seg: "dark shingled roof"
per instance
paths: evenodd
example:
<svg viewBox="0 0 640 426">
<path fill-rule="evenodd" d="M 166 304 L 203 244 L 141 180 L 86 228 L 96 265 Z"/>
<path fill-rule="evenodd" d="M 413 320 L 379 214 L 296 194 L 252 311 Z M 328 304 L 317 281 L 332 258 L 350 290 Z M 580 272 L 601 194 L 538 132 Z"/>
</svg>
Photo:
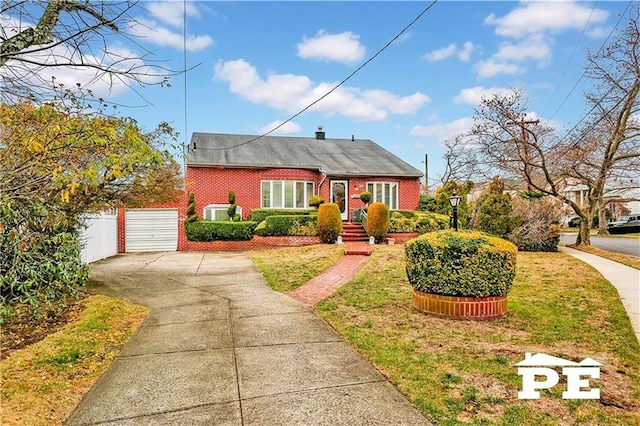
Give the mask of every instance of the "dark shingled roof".
<svg viewBox="0 0 640 426">
<path fill-rule="evenodd" d="M 187 156 L 187 165 L 196 166 L 213 166 L 263 168 L 296 168 L 316 170 L 323 168 L 327 175 L 360 176 L 387 176 L 422 177 L 423 173 L 370 140 L 356 139 L 318 139 L 310 137 L 265 136 L 251 143 L 246 143 L 257 136 L 205 133 L 193 133 Z"/>
</svg>

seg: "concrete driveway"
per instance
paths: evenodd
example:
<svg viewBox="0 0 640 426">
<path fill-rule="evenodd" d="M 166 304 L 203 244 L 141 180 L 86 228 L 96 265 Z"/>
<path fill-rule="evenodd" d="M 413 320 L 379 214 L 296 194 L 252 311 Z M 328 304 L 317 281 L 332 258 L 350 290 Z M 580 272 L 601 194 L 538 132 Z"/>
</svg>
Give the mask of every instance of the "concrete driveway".
<svg viewBox="0 0 640 426">
<path fill-rule="evenodd" d="M 421 425 L 431 424 L 397 390 L 307 306 L 271 289 L 246 255 L 235 253 L 179 253 L 128 254 L 92 264 L 92 277 L 101 283 L 90 286 L 89 291 L 124 298 L 151 308 L 151 314 L 101 378 L 88 393 L 68 420 L 69 425 L 109 424 L 122 425 Z"/>
</svg>

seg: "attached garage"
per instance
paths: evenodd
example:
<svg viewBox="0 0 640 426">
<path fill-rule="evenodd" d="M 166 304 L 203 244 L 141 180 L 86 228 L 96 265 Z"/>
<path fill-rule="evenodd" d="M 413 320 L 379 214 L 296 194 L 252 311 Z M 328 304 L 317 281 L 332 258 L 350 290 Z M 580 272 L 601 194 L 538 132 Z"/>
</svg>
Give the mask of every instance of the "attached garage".
<svg viewBox="0 0 640 426">
<path fill-rule="evenodd" d="M 176 251 L 178 244 L 178 209 L 161 208 L 163 209 L 127 209 L 125 212 L 125 252 L 133 252 L 170 251 Z"/>
</svg>

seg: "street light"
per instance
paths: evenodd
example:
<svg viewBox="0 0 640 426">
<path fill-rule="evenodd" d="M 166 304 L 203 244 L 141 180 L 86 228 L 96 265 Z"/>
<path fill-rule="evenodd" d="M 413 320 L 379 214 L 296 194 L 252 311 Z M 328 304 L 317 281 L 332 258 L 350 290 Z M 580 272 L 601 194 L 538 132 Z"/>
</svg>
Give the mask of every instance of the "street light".
<svg viewBox="0 0 640 426">
<path fill-rule="evenodd" d="M 453 210 L 453 222 L 454 230 L 458 232 L 458 207 L 460 203 L 461 199 L 461 197 L 457 195 L 455 191 L 454 191 L 452 195 L 448 198 L 451 206 Z"/>
</svg>

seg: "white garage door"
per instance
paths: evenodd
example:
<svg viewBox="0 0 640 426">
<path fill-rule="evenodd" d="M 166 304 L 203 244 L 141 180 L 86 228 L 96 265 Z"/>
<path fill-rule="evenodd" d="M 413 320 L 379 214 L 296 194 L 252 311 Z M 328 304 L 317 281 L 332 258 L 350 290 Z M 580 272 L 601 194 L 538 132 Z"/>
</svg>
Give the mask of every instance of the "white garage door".
<svg viewBox="0 0 640 426">
<path fill-rule="evenodd" d="M 127 209 L 125 213 L 125 251 L 130 252 L 153 251 L 176 251 L 178 243 L 178 209 Z"/>
</svg>

